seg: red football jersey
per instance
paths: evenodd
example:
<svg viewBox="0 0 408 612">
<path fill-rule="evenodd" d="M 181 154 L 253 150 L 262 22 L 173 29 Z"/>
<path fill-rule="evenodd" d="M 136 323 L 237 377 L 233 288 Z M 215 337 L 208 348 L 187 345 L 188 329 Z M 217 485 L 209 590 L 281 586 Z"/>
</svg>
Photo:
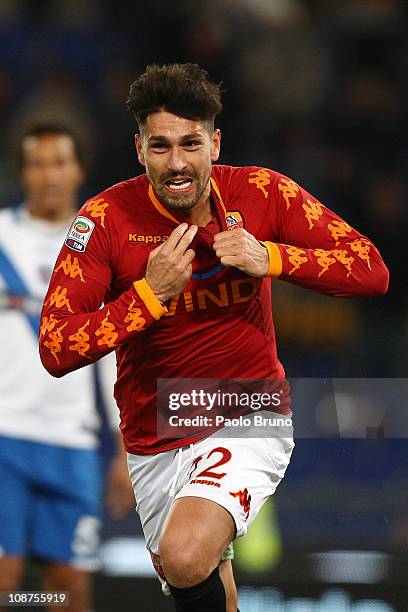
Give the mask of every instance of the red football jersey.
<svg viewBox="0 0 408 612">
<path fill-rule="evenodd" d="M 213 251 L 213 237 L 218 232 L 238 226 L 243 227 L 269 248 L 271 275 L 334 296 L 365 296 L 385 293 L 388 285 L 388 271 L 373 244 L 289 178 L 269 169 L 214 165 L 210 187 L 215 218 L 205 227 L 200 227 L 192 244 L 196 254 L 193 263 L 193 277 L 183 292 L 164 307 L 156 298 L 144 278 L 149 252 L 163 242 L 177 225 L 185 220 L 183 214 L 168 210 L 157 198 L 145 175 L 114 185 L 85 203 L 73 223 L 57 260 L 43 308 L 40 332 L 40 351 L 43 364 L 52 375 L 59 376 L 86 365 L 116 349 L 118 373 L 115 395 L 121 413 L 121 426 L 127 451 L 136 454 L 151 454 L 179 447 L 202 438 L 204 434 L 181 440 L 163 439 L 156 434 L 156 382 L 158 378 L 284 378 L 284 370 L 278 359 L 272 317 L 270 278 L 252 278 L 233 268 L 223 267 Z M 283 413 L 290 412 L 287 405 L 280 408 Z"/>
</svg>

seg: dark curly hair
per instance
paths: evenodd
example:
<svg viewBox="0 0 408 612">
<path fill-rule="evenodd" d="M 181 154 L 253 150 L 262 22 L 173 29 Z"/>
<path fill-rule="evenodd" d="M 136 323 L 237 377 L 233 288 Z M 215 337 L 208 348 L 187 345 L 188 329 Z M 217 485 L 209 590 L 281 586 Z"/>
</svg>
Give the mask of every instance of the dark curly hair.
<svg viewBox="0 0 408 612">
<path fill-rule="evenodd" d="M 206 122 L 213 129 L 215 116 L 222 110 L 220 84 L 216 84 L 210 80 L 206 71 L 196 64 L 190 63 L 162 65 L 152 64 L 132 83 L 129 96 L 126 103 L 128 108 L 136 119 L 140 129 L 142 130 L 148 116 L 153 112 L 166 111 L 182 117 Z"/>
</svg>

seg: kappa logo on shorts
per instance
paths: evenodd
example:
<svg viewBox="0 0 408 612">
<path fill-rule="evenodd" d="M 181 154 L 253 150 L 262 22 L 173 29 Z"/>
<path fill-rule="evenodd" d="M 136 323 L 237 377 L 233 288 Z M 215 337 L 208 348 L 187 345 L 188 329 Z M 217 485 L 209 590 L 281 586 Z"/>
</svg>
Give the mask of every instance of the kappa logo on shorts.
<svg viewBox="0 0 408 612">
<path fill-rule="evenodd" d="M 230 492 L 230 495 L 235 498 L 237 498 L 244 511 L 246 520 L 247 520 L 249 515 L 250 509 L 251 500 L 251 496 L 249 493 L 247 488 L 243 489 L 245 490 L 240 490 L 236 492 Z"/>
<path fill-rule="evenodd" d="M 70 248 L 76 251 L 80 252 L 84 252 L 87 244 L 89 240 L 94 229 L 95 225 L 92 221 L 87 218 L 82 216 L 78 216 L 73 222 L 65 240 L 65 244 Z"/>
<path fill-rule="evenodd" d="M 229 230 L 235 229 L 239 227 L 244 229 L 244 221 L 242 216 L 240 212 L 238 211 L 227 211 L 225 219 L 226 221 L 228 231 Z"/>
<path fill-rule="evenodd" d="M 214 486 L 220 488 L 221 486 L 221 484 L 220 483 L 204 479 L 195 479 L 191 480 L 190 484 L 204 484 Z"/>
</svg>

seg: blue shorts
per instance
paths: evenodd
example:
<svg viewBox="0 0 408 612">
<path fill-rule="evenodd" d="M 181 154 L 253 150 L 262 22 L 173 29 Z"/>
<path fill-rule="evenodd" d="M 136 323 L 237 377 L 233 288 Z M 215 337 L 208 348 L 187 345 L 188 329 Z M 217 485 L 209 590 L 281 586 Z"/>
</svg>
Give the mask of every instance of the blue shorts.
<svg viewBox="0 0 408 612">
<path fill-rule="evenodd" d="M 0 555 L 35 556 L 47 561 L 73 564 L 80 569 L 95 569 L 98 564 L 97 554 L 98 550 L 101 510 L 102 477 L 98 450 L 74 449 L 0 436 Z"/>
</svg>

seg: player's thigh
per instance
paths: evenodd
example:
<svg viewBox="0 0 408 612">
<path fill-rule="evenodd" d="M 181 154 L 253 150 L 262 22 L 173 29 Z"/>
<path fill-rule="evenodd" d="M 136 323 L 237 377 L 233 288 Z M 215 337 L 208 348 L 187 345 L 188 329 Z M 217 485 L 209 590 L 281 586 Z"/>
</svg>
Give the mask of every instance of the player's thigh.
<svg viewBox="0 0 408 612">
<path fill-rule="evenodd" d="M 249 523 L 253 520 L 267 498 L 274 493 L 286 470 L 294 444 L 292 435 L 278 435 L 270 438 L 262 437 L 222 437 L 222 431 L 195 445 L 195 453 L 194 468 L 189 474 L 187 481 L 177 495 L 176 499 L 194 496 L 212 500 L 228 511 L 234 520 L 237 538 L 245 534 Z M 209 534 L 212 526 L 208 524 L 207 527 Z M 256 432 L 249 432 L 254 436 Z"/>
<path fill-rule="evenodd" d="M 95 569 L 99 564 L 98 553 L 101 518 L 102 486 L 99 458 L 96 452 L 73 449 L 66 449 L 61 454 L 59 461 L 61 480 L 57 489 L 52 486 L 43 489 L 35 501 L 35 510 L 32 528 L 32 553 L 46 561 L 71 564 L 82 570 Z"/>
<path fill-rule="evenodd" d="M 154 564 L 159 551 L 159 541 L 165 520 L 170 508 L 173 499 L 169 492 L 169 484 L 172 480 L 177 469 L 177 457 L 178 451 L 169 451 L 158 455 L 144 456 L 128 454 L 129 475 L 134 491 L 136 503 L 136 509 L 139 515 L 147 546 Z"/>
</svg>

